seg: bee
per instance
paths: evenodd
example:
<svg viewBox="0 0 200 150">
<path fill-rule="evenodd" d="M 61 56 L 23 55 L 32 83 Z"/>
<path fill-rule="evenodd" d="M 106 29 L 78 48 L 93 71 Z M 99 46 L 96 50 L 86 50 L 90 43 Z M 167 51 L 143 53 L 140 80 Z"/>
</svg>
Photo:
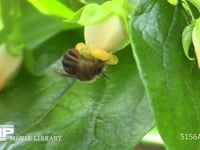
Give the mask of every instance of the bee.
<svg viewBox="0 0 200 150">
<path fill-rule="evenodd" d="M 101 75 L 99 74 L 104 74 L 103 72 L 105 64 L 106 63 L 100 60 L 91 59 L 87 59 L 81 55 L 77 49 L 73 48 L 72 49 L 68 49 L 64 55 L 62 59 L 62 63 L 64 71 L 60 74 L 74 78 L 76 78 L 82 81 L 90 81 L 96 78 L 96 76 Z"/>
</svg>

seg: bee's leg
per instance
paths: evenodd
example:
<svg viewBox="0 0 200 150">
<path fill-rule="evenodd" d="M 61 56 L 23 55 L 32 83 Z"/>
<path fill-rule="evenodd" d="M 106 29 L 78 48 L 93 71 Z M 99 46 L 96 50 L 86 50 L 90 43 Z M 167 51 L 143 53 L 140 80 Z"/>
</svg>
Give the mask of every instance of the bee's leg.
<svg viewBox="0 0 200 150">
<path fill-rule="evenodd" d="M 114 55 L 112 55 L 112 56 L 109 60 L 105 61 L 105 63 L 110 65 L 114 65 L 118 63 L 118 57 Z"/>
<path fill-rule="evenodd" d="M 63 76 L 66 76 L 72 78 L 77 78 L 77 76 L 75 75 L 71 75 L 62 70 L 55 70 L 55 72 Z"/>
<path fill-rule="evenodd" d="M 65 76 L 69 76 L 65 71 L 61 70 L 55 70 L 55 72 L 61 75 Z"/>
<path fill-rule="evenodd" d="M 104 77 L 109 80 L 111 79 L 104 73 L 106 72 L 102 72 L 103 77 Z"/>
<path fill-rule="evenodd" d="M 107 64 L 114 65 L 118 63 L 118 59 L 117 56 L 113 55 L 110 53 L 102 49 L 93 49 L 95 50 L 91 50 L 91 55 L 95 58 L 104 62 Z"/>
<path fill-rule="evenodd" d="M 102 61 L 106 61 L 110 59 L 112 55 L 112 54 L 109 53 L 103 49 L 93 49 L 95 50 L 91 50 L 90 52 L 93 57 L 97 59 Z"/>
<path fill-rule="evenodd" d="M 67 60 L 75 62 L 79 61 L 77 60 L 80 59 L 81 56 L 80 56 L 79 52 L 75 49 L 69 49 L 64 55 L 62 60 L 63 62 L 63 63 Z"/>
</svg>

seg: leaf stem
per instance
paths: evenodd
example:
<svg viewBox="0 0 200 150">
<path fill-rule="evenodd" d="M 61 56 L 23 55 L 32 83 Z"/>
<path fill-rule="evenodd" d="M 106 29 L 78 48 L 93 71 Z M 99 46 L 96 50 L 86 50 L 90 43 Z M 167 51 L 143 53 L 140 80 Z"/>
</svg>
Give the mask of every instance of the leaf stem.
<svg viewBox="0 0 200 150">
<path fill-rule="evenodd" d="M 182 5 L 188 15 L 192 18 L 192 23 L 195 19 L 195 18 L 192 12 L 192 11 L 189 6 L 188 2 L 186 0 L 182 0 Z"/>
<path fill-rule="evenodd" d="M 11 36 L 8 38 L 12 38 L 10 40 L 15 43 L 20 43 L 21 41 L 20 23 L 19 21 L 21 13 L 20 8 L 20 1 L 18 0 L 10 0 L 10 12 L 9 12 L 11 16 L 11 20 L 13 25 L 12 24 L 12 29 L 11 29 L 12 31 L 9 36 Z"/>
</svg>

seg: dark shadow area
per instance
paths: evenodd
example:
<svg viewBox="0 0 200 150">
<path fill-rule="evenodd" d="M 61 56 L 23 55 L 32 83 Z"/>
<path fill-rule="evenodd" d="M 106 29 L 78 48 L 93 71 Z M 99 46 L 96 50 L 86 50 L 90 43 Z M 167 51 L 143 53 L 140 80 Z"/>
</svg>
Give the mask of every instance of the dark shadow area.
<svg viewBox="0 0 200 150">
<path fill-rule="evenodd" d="M 133 150 L 167 150 L 162 146 L 158 145 L 146 144 L 140 144 Z"/>
</svg>

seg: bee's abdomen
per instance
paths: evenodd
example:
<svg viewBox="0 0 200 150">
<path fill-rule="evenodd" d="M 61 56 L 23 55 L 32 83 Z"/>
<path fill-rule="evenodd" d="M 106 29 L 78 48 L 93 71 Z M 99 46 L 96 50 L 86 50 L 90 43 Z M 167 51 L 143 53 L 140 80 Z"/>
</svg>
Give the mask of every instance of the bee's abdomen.
<svg viewBox="0 0 200 150">
<path fill-rule="evenodd" d="M 76 73 L 77 68 L 76 70 L 77 66 L 78 68 L 78 64 L 80 57 L 80 56 L 77 50 L 75 49 L 69 49 L 64 55 L 63 59 L 62 60 L 63 68 L 65 71 L 66 72 L 70 75 L 75 75 Z"/>
<path fill-rule="evenodd" d="M 102 72 L 104 65 L 105 64 L 101 61 L 97 60 L 90 60 L 86 59 L 82 56 L 79 54 L 78 50 L 74 49 L 69 49 L 64 55 L 62 61 L 64 71 L 66 72 L 68 76 L 72 77 L 77 78 L 82 81 L 89 81 L 93 79 Z"/>
</svg>

